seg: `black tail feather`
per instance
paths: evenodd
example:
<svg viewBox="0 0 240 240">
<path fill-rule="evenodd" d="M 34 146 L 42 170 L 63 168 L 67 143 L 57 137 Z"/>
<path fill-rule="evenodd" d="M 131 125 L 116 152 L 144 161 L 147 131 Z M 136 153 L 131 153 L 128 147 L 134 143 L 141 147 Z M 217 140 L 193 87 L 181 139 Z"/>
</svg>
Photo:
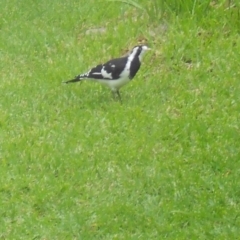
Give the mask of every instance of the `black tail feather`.
<svg viewBox="0 0 240 240">
<path fill-rule="evenodd" d="M 69 83 L 72 83 L 77 82 L 82 80 L 78 77 L 75 78 L 67 81 L 62 82 L 67 84 Z"/>
</svg>

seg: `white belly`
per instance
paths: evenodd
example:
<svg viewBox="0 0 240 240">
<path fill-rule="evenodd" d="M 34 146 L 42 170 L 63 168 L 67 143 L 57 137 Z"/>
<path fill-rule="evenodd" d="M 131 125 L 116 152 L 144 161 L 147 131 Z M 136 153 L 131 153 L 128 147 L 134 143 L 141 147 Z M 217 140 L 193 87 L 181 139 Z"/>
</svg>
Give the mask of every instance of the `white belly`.
<svg viewBox="0 0 240 240">
<path fill-rule="evenodd" d="M 119 89 L 130 81 L 131 80 L 127 77 L 122 77 L 121 79 L 115 80 L 97 80 L 102 84 L 108 86 L 110 89 L 114 91 L 114 90 L 118 90 Z"/>
</svg>

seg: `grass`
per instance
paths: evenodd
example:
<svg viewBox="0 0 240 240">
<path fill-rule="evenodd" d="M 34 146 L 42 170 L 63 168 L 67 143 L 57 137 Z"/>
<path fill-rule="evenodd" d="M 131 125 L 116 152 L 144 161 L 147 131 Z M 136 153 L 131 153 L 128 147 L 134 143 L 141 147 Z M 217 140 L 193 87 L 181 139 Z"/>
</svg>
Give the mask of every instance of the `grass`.
<svg viewBox="0 0 240 240">
<path fill-rule="evenodd" d="M 176 10 L 169 2 L 162 1 L 165 11 L 153 10 L 152 16 L 131 5 L 118 2 L 74 1 L 12 1 L 2 0 L 0 4 L 1 11 L 0 26 L 1 39 L 0 44 L 1 91 L 0 114 L 0 239 L 237 239 L 240 233 L 239 202 L 240 137 L 239 126 L 240 113 L 239 80 L 240 75 L 239 64 L 240 39 L 239 32 L 239 6 L 229 8 L 222 0 L 206 8 L 196 2 L 194 13 L 185 9 L 187 3 Z M 120 55 L 146 37 L 153 50 L 145 56 L 141 70 L 131 83 L 122 89 L 123 104 L 114 101 L 109 90 L 97 84 L 88 82 L 72 85 L 61 85 L 62 81 L 87 70 L 94 65 Z M 136 3 L 143 7 L 150 7 L 151 2 L 142 0 Z M 106 32 L 85 33 L 94 28 L 103 28 Z"/>
</svg>

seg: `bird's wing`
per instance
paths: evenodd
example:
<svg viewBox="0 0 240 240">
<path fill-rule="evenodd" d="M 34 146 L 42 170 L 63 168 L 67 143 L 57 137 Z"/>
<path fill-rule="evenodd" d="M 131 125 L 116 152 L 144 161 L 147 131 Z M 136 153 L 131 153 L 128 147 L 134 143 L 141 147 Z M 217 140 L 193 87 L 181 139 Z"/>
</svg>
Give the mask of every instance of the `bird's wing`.
<svg viewBox="0 0 240 240">
<path fill-rule="evenodd" d="M 126 65 L 127 61 L 127 58 L 116 58 L 118 59 L 113 59 L 109 61 L 104 64 L 100 64 L 90 70 L 88 74 L 87 78 L 98 79 L 118 79 L 119 76 L 124 69 Z"/>
<path fill-rule="evenodd" d="M 117 79 L 119 78 L 121 73 L 122 73 L 126 66 L 128 59 L 127 57 L 122 57 L 124 58 L 118 58 L 108 61 L 105 65 L 105 71 L 109 73 L 111 73 L 112 77 L 112 79 Z"/>
<path fill-rule="evenodd" d="M 101 73 L 102 67 L 103 69 L 103 64 L 101 64 L 97 65 L 96 67 L 94 67 L 86 74 L 85 75 L 86 78 L 99 79 L 104 79 L 104 77 Z"/>
</svg>

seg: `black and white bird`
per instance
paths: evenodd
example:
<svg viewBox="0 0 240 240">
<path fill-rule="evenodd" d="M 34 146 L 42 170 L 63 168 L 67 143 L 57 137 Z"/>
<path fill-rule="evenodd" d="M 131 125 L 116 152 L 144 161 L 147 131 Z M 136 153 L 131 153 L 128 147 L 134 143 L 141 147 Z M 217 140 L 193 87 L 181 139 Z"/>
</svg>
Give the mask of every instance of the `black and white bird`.
<svg viewBox="0 0 240 240">
<path fill-rule="evenodd" d="M 117 58 L 110 60 L 104 64 L 100 64 L 83 74 L 78 75 L 73 79 L 63 82 L 66 83 L 71 83 L 80 81 L 84 79 L 90 79 L 98 82 L 109 87 L 115 97 L 116 93 L 121 101 L 119 89 L 130 81 L 135 76 L 139 69 L 141 65 L 142 58 L 145 52 L 151 49 L 145 45 L 139 45 L 134 47 L 128 55 L 124 57 Z"/>
</svg>

